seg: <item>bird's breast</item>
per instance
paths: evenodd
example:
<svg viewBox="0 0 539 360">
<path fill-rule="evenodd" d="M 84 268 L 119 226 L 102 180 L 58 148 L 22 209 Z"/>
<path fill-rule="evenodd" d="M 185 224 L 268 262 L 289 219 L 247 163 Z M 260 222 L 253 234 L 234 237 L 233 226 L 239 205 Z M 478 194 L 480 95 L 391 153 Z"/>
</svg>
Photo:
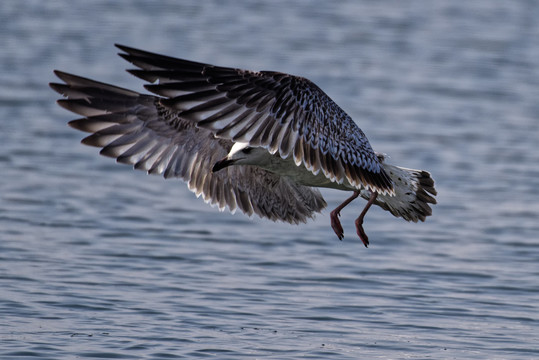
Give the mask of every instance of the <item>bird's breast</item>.
<svg viewBox="0 0 539 360">
<path fill-rule="evenodd" d="M 290 155 L 287 159 L 281 158 L 278 154 L 272 155 L 268 152 L 266 157 L 256 165 L 266 170 L 288 178 L 304 186 L 329 188 L 348 191 L 357 190 L 345 178 L 341 184 L 331 181 L 320 169 L 316 175 L 304 166 L 304 164 L 296 165 L 296 164 Z"/>
</svg>

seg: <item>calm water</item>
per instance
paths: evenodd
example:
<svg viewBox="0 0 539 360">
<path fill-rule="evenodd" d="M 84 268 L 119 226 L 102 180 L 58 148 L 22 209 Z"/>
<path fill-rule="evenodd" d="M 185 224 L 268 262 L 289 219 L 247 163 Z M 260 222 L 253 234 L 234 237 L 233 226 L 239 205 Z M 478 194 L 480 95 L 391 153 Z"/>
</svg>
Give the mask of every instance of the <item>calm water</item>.
<svg viewBox="0 0 539 360">
<path fill-rule="evenodd" d="M 124 358 L 129 359 L 210 358 L 221 359 L 408 359 L 539 359 L 539 2 L 531 1 L 310 1 L 235 2 L 231 6 L 218 1 L 50 1 L 2 0 L 0 8 L 0 359 Z M 129 65 L 116 55 L 115 42 L 200 61 L 246 68 L 276 70 L 303 75 L 315 81 L 357 121 L 377 151 L 388 153 L 395 164 L 430 170 L 437 182 L 439 204 L 425 224 L 409 224 L 377 208 L 370 211 L 365 224 L 373 246 L 366 250 L 354 234 L 353 221 L 364 204 L 359 201 L 342 212 L 346 240 L 339 242 L 329 227 L 328 210 L 308 224 L 295 227 L 216 211 L 191 194 L 183 183 L 146 175 L 97 155 L 98 151 L 78 144 L 83 135 L 65 126 L 74 117 L 54 104 L 58 96 L 48 88 L 55 68 L 141 90 L 141 82 L 123 71 Z M 348 196 L 337 191 L 326 191 L 330 209 Z"/>
</svg>

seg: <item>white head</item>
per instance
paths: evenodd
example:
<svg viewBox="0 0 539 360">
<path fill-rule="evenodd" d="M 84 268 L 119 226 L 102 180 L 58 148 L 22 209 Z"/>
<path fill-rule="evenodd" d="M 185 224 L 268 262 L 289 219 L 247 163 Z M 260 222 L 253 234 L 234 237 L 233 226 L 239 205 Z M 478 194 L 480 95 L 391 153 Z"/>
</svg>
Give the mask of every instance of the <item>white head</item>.
<svg viewBox="0 0 539 360">
<path fill-rule="evenodd" d="M 269 155 L 268 151 L 266 149 L 259 147 L 251 147 L 248 143 L 242 142 L 236 142 L 234 144 L 225 158 L 217 162 L 213 167 L 212 172 L 215 172 L 232 165 L 255 165 L 260 163 L 263 159 Z"/>
</svg>

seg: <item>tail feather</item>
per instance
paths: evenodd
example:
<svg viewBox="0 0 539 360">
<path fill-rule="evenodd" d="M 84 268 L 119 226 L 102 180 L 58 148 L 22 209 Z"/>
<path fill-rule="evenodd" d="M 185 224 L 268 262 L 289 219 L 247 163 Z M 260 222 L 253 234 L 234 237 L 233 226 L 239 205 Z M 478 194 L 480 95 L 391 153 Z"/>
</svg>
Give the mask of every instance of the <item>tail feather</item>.
<svg viewBox="0 0 539 360">
<path fill-rule="evenodd" d="M 434 186 L 434 181 L 429 172 L 422 170 L 409 169 L 388 164 L 383 161 L 385 157 L 381 157 L 383 168 L 390 177 L 394 184 L 395 196 L 379 194 L 376 199 L 375 204 L 390 212 L 397 217 L 401 217 L 408 221 L 416 222 L 421 221 L 425 221 L 426 217 L 432 215 L 432 210 L 429 204 L 437 204 L 436 199 L 433 197 L 438 194 Z M 370 192 L 364 190 L 361 195 L 368 199 Z"/>
</svg>

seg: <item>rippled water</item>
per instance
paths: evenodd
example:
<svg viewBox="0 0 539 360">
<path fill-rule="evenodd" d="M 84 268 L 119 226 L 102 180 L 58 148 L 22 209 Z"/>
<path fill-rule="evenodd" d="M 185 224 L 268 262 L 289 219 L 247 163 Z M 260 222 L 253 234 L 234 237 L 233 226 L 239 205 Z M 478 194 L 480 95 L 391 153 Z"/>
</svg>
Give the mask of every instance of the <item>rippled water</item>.
<svg viewBox="0 0 539 360">
<path fill-rule="evenodd" d="M 314 1 L 216 2 L 186 1 L 53 1 L 3 0 L 0 9 L 0 359 L 124 358 L 128 359 L 207 358 L 225 359 L 284 358 L 343 359 L 539 359 L 539 60 L 539 3 L 532 1 Z M 129 65 L 115 55 L 114 42 L 195 60 L 252 69 L 278 70 L 305 76 L 316 82 L 359 123 L 377 151 L 388 153 L 395 164 L 430 170 L 437 182 L 439 203 L 426 223 L 409 224 L 379 209 L 370 210 L 365 226 L 373 244 L 366 250 L 354 234 L 353 221 L 364 204 L 359 201 L 342 212 L 346 240 L 339 242 L 329 226 L 328 210 L 312 222 L 298 227 L 218 212 L 191 194 L 183 183 L 146 175 L 97 155 L 98 150 L 80 145 L 81 134 L 65 126 L 73 116 L 55 105 L 56 95 L 47 86 L 54 68 L 141 90 L 141 82 L 122 71 Z M 337 191 L 326 191 L 330 209 L 348 195 Z"/>
</svg>

